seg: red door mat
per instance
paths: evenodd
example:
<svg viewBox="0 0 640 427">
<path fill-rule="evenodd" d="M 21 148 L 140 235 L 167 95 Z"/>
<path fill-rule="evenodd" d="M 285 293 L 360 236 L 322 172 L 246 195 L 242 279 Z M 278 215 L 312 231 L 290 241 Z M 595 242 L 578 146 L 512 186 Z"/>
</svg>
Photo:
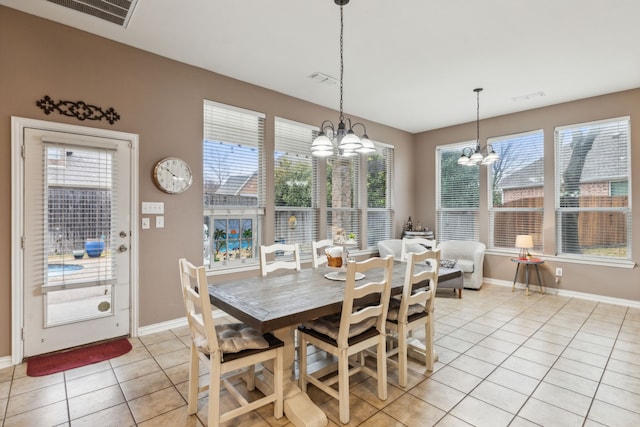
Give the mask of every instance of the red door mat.
<svg viewBox="0 0 640 427">
<path fill-rule="evenodd" d="M 132 349 L 132 345 L 127 338 L 119 338 L 119 339 L 108 341 L 63 351 L 34 357 L 27 359 L 27 376 L 43 376 L 103 361 L 125 354 Z"/>
</svg>

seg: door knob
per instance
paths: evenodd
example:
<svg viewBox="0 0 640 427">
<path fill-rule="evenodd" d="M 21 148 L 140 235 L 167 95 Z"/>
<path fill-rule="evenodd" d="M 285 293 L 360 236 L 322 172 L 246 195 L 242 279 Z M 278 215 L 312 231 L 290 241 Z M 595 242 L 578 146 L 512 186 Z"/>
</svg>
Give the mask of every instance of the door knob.
<svg viewBox="0 0 640 427">
<path fill-rule="evenodd" d="M 127 233 L 125 231 L 121 231 L 119 234 L 119 238 L 120 237 L 122 238 L 127 237 Z"/>
<path fill-rule="evenodd" d="M 119 252 L 125 252 L 129 249 L 128 248 L 127 246 L 123 244 L 124 245 L 120 245 L 118 249 Z"/>
</svg>

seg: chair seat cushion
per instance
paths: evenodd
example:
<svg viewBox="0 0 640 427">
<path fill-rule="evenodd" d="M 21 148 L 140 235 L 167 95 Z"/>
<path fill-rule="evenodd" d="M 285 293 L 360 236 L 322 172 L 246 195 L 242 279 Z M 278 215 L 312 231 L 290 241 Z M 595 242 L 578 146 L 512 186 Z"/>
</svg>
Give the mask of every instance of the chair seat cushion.
<svg viewBox="0 0 640 427">
<path fill-rule="evenodd" d="M 394 321 L 398 320 L 399 311 L 400 307 L 400 301 L 394 298 L 390 299 L 389 307 L 387 316 L 387 320 Z M 413 304 L 408 307 L 408 315 L 409 317 L 415 314 L 425 312 L 426 310 L 424 305 L 420 304 Z"/>
<path fill-rule="evenodd" d="M 335 314 L 308 321 L 303 322 L 303 328 L 312 329 L 335 340 L 338 340 L 339 325 L 340 327 L 341 314 Z M 356 324 L 351 325 L 348 336 L 350 338 L 363 332 L 369 329 L 375 325 L 377 320 L 374 316 Z"/>
<path fill-rule="evenodd" d="M 474 271 L 474 264 L 472 260 L 468 260 L 460 259 L 457 262 L 457 267 L 464 273 L 473 273 Z"/>
<path fill-rule="evenodd" d="M 269 347 L 267 340 L 256 330 L 242 323 L 232 323 L 228 324 L 223 324 L 215 325 L 219 348 L 224 353 L 235 353 L 249 349 L 265 349 Z M 202 336 L 194 337 L 194 342 L 198 350 L 206 354 L 210 354 L 210 350 L 206 338 Z"/>
</svg>

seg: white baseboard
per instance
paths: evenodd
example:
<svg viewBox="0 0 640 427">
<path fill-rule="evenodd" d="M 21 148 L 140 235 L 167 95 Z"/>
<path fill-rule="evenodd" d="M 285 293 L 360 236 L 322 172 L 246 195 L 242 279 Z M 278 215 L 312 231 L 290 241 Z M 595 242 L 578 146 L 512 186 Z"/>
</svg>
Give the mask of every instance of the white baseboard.
<svg viewBox="0 0 640 427">
<path fill-rule="evenodd" d="M 143 336 L 155 333 L 157 333 L 172 329 L 175 329 L 188 326 L 187 318 L 185 317 L 175 319 L 154 324 L 138 328 L 138 336 Z M 213 315 L 214 319 L 222 317 L 226 315 L 226 313 L 218 309 L 213 310 Z"/>
<path fill-rule="evenodd" d="M 0 357 L 0 369 L 8 368 L 13 366 L 12 361 L 12 357 L 10 356 L 3 356 L 5 357 Z"/>
<path fill-rule="evenodd" d="M 575 298 L 589 300 L 599 302 L 636 308 L 640 308 L 640 301 L 605 296 L 593 294 L 554 288 L 544 287 L 545 292 L 550 294 L 557 295 L 569 298 Z M 509 281 L 487 278 L 483 278 L 483 283 L 508 287 L 512 287 L 513 282 Z M 516 288 L 520 289 L 525 286 L 520 282 L 516 283 Z M 537 291 L 538 287 L 534 284 L 530 286 L 530 290 Z"/>
</svg>

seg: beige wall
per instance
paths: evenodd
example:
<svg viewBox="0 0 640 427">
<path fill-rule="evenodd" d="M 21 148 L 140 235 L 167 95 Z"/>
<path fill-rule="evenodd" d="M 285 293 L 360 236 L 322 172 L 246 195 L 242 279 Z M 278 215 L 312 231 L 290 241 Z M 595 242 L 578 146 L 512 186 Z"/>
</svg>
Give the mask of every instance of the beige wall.
<svg viewBox="0 0 640 427">
<path fill-rule="evenodd" d="M 631 165 L 640 165 L 640 89 L 628 91 L 482 120 L 480 124 L 481 140 L 485 142 L 487 137 L 499 136 L 539 129 L 544 131 L 545 168 L 544 205 L 544 252 L 545 258 L 543 282 L 548 286 L 566 290 L 640 301 L 640 268 L 629 269 L 572 263 L 555 259 L 554 177 L 553 139 L 554 127 L 616 117 L 631 116 Z M 436 226 L 435 161 L 435 146 L 475 140 L 476 128 L 474 122 L 423 133 L 416 135 L 416 172 L 415 181 L 425 183 L 423 191 L 416 192 L 416 216 L 423 219 L 430 226 Z M 485 257 L 484 277 L 512 282 L 515 268 L 508 255 L 489 254 Z M 486 243 L 488 239 L 488 225 L 486 181 L 486 168 L 481 167 L 481 201 L 480 228 L 481 240 Z M 634 206 L 632 225 L 633 261 L 637 264 L 640 259 L 640 218 L 638 206 Z M 640 200 L 640 173 L 632 167 L 631 200 Z M 555 284 L 555 267 L 563 267 L 563 277 Z"/>
<path fill-rule="evenodd" d="M 185 316 L 178 284 L 177 259 L 184 256 L 194 260 L 202 259 L 202 189 L 201 176 L 202 108 L 203 98 L 262 112 L 267 115 L 267 145 L 273 146 L 273 116 L 277 116 L 310 124 L 319 124 L 324 118 L 337 118 L 336 112 L 306 102 L 148 53 L 0 6 L 0 177 L 0 237 L 0 323 L 0 357 L 9 355 L 11 350 L 11 129 L 11 115 L 109 129 L 140 134 L 139 166 L 140 200 L 165 202 L 165 229 L 133 230 L 140 233 L 140 305 L 139 309 L 140 327 Z M 365 121 L 369 135 L 375 139 L 395 146 L 397 172 L 394 192 L 396 211 L 396 231 L 400 232 L 403 219 L 413 214 L 413 135 L 395 129 Z M 104 122 L 83 122 L 54 113 L 47 117 L 34 103 L 46 94 L 55 99 L 78 100 L 104 107 L 114 107 L 122 119 L 113 125 Z M 190 190 L 180 195 L 166 195 L 154 187 L 151 174 L 155 162 L 166 156 L 178 156 L 187 160 L 194 169 L 195 183 Z"/>
</svg>

